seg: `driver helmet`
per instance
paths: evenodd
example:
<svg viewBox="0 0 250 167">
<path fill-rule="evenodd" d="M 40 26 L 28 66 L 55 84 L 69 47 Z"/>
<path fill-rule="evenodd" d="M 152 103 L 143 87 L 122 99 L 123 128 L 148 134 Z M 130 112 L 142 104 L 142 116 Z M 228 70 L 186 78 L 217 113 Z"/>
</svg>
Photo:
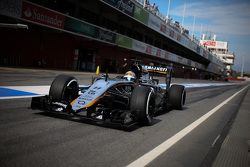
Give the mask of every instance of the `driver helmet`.
<svg viewBox="0 0 250 167">
<path fill-rule="evenodd" d="M 129 71 L 125 73 L 124 78 L 125 79 L 129 81 L 135 81 L 136 80 L 136 76 L 134 72 L 130 71 Z"/>
</svg>

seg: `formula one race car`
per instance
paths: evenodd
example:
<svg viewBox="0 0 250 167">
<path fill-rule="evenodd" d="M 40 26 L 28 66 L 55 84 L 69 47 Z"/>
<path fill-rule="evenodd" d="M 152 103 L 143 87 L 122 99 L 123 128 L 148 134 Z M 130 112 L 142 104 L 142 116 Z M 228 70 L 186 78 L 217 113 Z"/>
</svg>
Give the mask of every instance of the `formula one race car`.
<svg viewBox="0 0 250 167">
<path fill-rule="evenodd" d="M 49 91 L 49 95 L 41 97 L 32 97 L 31 109 L 40 109 L 48 112 L 69 114 L 101 123 L 113 123 L 128 127 L 137 123 L 144 125 L 151 125 L 153 117 L 155 116 L 157 112 L 169 110 L 170 108 L 177 109 L 182 109 L 185 102 L 186 94 L 184 85 L 174 85 L 170 86 L 172 71 L 172 67 L 164 67 L 142 66 L 138 64 L 134 64 L 131 69 L 123 76 L 119 76 L 115 78 L 109 78 L 107 74 L 101 75 L 93 81 L 92 85 L 83 87 L 79 87 L 77 80 L 74 77 L 66 75 L 60 75 L 56 77 L 52 83 Z M 153 72 L 158 72 L 166 74 L 166 84 L 164 87 L 159 84 L 159 80 L 153 78 L 150 74 Z"/>
</svg>

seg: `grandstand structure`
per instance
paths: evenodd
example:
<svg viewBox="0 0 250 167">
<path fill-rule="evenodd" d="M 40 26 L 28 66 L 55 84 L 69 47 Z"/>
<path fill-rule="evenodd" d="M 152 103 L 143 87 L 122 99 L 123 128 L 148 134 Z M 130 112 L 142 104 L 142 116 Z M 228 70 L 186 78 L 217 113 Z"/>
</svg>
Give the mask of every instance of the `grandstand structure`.
<svg viewBox="0 0 250 167">
<path fill-rule="evenodd" d="M 232 76 L 233 72 L 232 66 L 234 65 L 235 56 L 234 52 L 229 51 L 229 45 L 227 41 L 220 41 L 216 40 L 216 35 L 213 36 L 213 39 L 212 37 L 207 35 L 208 34 L 203 34 L 202 37 L 201 41 L 200 39 L 200 44 L 207 48 L 207 49 L 218 57 L 226 66 L 227 77 L 228 76 Z"/>
<path fill-rule="evenodd" d="M 7 66 L 36 67 L 42 68 L 63 69 L 85 71 L 94 71 L 98 65 L 101 71 L 108 71 L 114 73 L 120 73 L 124 72 L 123 66 L 131 59 L 140 59 L 146 64 L 161 66 L 172 65 L 174 70 L 174 77 L 197 78 L 217 78 L 224 77 L 227 71 L 226 66 L 219 57 L 211 52 L 192 36 L 189 35 L 189 31 L 183 28 L 178 22 L 174 22 L 164 16 L 157 10 L 151 10 L 145 7 L 144 1 L 138 0 L 62 0 L 58 1 L 52 0 L 0 0 L 0 14 L 1 24 L 0 31 L 2 48 L 0 51 L 0 66 Z M 7 24 L 12 26 L 2 26 Z"/>
</svg>

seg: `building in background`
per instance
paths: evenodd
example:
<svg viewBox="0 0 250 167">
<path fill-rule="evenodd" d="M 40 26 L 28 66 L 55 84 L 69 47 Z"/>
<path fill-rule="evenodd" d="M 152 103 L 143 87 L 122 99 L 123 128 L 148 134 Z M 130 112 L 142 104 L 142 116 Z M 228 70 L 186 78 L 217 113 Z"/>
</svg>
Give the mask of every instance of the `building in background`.
<svg viewBox="0 0 250 167">
<path fill-rule="evenodd" d="M 219 58 L 204 47 L 184 29 L 176 22 L 169 20 L 158 11 L 157 12 L 144 8 L 143 1 L 139 0 L 57 0 L 0 0 L 0 34 L 1 38 L 0 61 L 0 66 L 13 66 L 42 68 L 75 70 L 82 71 L 94 71 L 98 65 L 102 72 L 108 71 L 109 72 L 119 73 L 124 72 L 122 68 L 124 64 L 124 60 L 139 59 L 146 64 L 152 64 L 159 66 L 173 65 L 175 77 L 196 78 L 204 78 L 209 79 L 223 77 L 226 71 L 224 63 Z M 12 26 L 3 26 L 5 22 Z"/>
<path fill-rule="evenodd" d="M 214 54 L 226 65 L 227 75 L 228 76 L 232 76 L 232 71 L 233 73 L 232 67 L 234 64 L 235 55 L 234 53 L 229 51 L 228 42 L 222 41 L 217 41 L 216 39 L 216 35 L 213 36 L 213 38 L 209 37 L 205 34 L 204 35 L 203 33 L 202 38 L 200 41 L 201 45 L 205 46 L 208 50 Z"/>
</svg>

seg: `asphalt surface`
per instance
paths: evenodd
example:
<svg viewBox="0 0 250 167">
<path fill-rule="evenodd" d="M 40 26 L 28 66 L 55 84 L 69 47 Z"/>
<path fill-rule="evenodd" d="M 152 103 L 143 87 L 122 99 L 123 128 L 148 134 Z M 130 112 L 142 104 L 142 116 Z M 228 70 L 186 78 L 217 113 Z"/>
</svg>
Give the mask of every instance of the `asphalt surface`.
<svg viewBox="0 0 250 167">
<path fill-rule="evenodd" d="M 215 87 L 191 89 L 187 91 L 187 104 L 183 111 L 174 110 L 161 114 L 154 119 L 154 125 L 142 127 L 136 125 L 132 130 L 128 131 L 114 127 L 107 127 L 90 124 L 77 119 L 52 115 L 36 110 L 31 110 L 30 107 L 31 98 L 27 98 L 0 100 L 0 166 L 23 166 L 27 167 L 32 166 L 40 167 L 49 166 L 89 166 L 98 167 L 104 166 L 111 167 L 126 166 L 133 162 L 179 132 L 186 127 L 207 113 L 247 85 L 248 84 L 240 84 L 231 86 Z M 185 166 L 210 166 L 217 156 L 221 145 L 228 133 L 232 122 L 237 114 L 248 88 L 246 88 L 212 115 L 170 148 L 148 164 L 148 166 L 172 166 L 176 167 Z M 10 69 L 2 68 L 0 75 L 0 83 L 5 86 L 22 85 L 49 85 L 55 76 L 62 71 L 33 70 L 25 69 Z M 72 74 L 82 83 L 87 84 L 92 77 L 89 73 L 73 72 L 62 72 L 64 73 Z M 174 79 L 174 82 L 206 82 L 206 81 Z"/>
<path fill-rule="evenodd" d="M 218 154 L 214 162 L 213 163 L 213 167 L 235 167 L 233 166 L 242 167 L 249 167 L 250 165 L 250 111 L 250 89 L 248 89 L 248 91 L 243 100 L 241 104 L 238 112 L 226 137 L 222 144 Z"/>
</svg>

